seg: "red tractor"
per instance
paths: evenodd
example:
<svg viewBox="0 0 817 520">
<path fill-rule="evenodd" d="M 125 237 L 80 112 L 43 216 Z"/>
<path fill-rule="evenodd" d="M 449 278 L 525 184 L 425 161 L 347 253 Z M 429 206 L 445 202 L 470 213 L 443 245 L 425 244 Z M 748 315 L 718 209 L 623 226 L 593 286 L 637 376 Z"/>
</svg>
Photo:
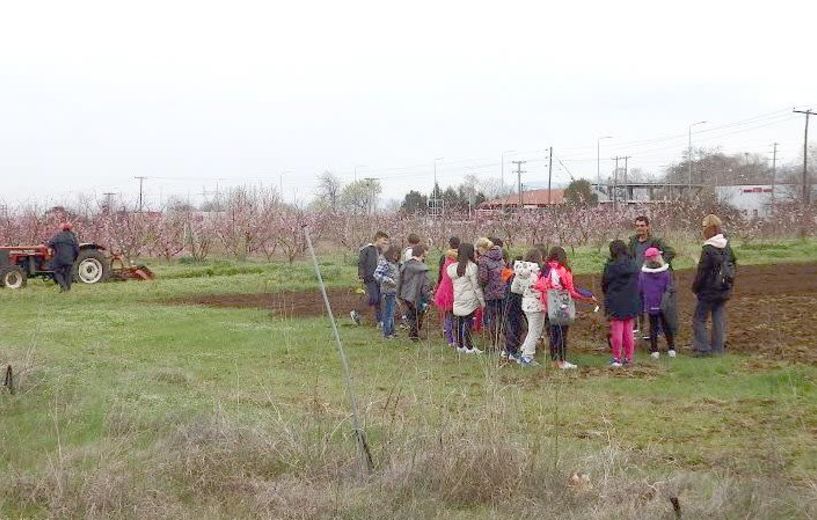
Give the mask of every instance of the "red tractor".
<svg viewBox="0 0 817 520">
<path fill-rule="evenodd" d="M 93 243 L 81 243 L 79 254 L 73 266 L 73 277 L 76 282 L 87 284 L 93 284 L 112 279 L 118 280 L 133 279 L 149 280 L 154 278 L 153 274 L 145 265 L 126 267 L 120 255 L 106 256 L 104 247 Z M 0 247 L 0 287 L 18 289 L 25 286 L 28 278 L 39 277 L 46 279 L 53 279 L 53 272 L 48 268 L 52 253 L 47 246 L 42 244 L 35 246 Z"/>
</svg>

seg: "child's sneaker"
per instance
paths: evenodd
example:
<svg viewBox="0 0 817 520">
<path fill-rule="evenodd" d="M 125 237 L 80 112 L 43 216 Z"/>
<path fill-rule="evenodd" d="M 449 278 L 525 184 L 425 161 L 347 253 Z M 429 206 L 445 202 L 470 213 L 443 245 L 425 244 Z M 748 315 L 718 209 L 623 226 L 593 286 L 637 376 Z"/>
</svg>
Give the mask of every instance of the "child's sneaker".
<svg viewBox="0 0 817 520">
<path fill-rule="evenodd" d="M 350 313 L 350 317 L 355 324 L 357 325 L 361 325 L 361 319 L 360 315 L 356 310 L 352 310 Z"/>
<path fill-rule="evenodd" d="M 677 357 L 676 356 L 676 352 L 674 349 L 670 349 L 669 351 L 668 349 L 668 357 L 673 358 Z"/>
<path fill-rule="evenodd" d="M 383 322 L 381 321 L 380 320 L 377 324 L 377 329 L 382 330 L 383 326 Z"/>
<path fill-rule="evenodd" d="M 470 348 L 472 349 L 465 349 L 465 353 L 467 354 L 474 355 L 479 355 L 483 354 L 483 351 L 475 347 Z"/>
<path fill-rule="evenodd" d="M 525 356 L 523 356 L 518 359 L 517 363 L 522 366 L 527 367 L 532 367 L 537 366 L 540 364 L 531 357 Z"/>
<path fill-rule="evenodd" d="M 567 361 L 561 361 L 558 366 L 561 369 L 565 370 L 576 369 L 577 367 L 578 366 Z"/>
<path fill-rule="evenodd" d="M 657 351 L 650 353 L 651 358 L 656 360 L 660 358 L 660 353 Z"/>
<path fill-rule="evenodd" d="M 502 350 L 500 353 L 500 358 L 502 359 L 506 359 L 508 358 L 508 354 L 506 351 Z"/>
<path fill-rule="evenodd" d="M 622 363 L 617 359 L 613 359 L 609 366 L 612 368 L 620 368 L 622 367 Z"/>
<path fill-rule="evenodd" d="M 522 356 L 518 354 L 509 353 L 507 357 L 508 361 L 511 362 L 516 362 L 518 363 Z"/>
</svg>

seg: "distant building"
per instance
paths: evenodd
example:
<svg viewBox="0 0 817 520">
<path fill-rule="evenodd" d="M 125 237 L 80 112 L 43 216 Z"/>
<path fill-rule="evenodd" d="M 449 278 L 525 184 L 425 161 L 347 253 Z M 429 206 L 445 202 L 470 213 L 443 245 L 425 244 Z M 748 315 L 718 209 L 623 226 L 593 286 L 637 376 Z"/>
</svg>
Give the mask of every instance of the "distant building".
<svg viewBox="0 0 817 520">
<path fill-rule="evenodd" d="M 561 205 L 565 203 L 564 193 L 563 189 L 537 189 L 522 192 L 522 203 L 523 209 L 532 209 L 549 207 L 547 205 Z M 506 208 L 518 208 L 520 204 L 520 199 L 519 194 L 512 194 L 507 196 L 483 202 L 479 205 L 479 209 L 490 210 Z"/>
</svg>

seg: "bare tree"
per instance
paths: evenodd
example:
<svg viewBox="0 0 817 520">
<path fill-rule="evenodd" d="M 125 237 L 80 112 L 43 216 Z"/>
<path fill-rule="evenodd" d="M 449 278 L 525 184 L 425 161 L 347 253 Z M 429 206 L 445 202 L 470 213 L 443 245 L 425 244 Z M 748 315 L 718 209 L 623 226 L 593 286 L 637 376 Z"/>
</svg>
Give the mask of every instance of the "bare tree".
<svg viewBox="0 0 817 520">
<path fill-rule="evenodd" d="M 327 170 L 322 173 L 318 179 L 318 186 L 316 190 L 317 201 L 317 205 L 335 212 L 338 208 L 340 204 L 340 199 L 343 188 L 343 184 L 339 178 L 331 172 Z"/>
</svg>

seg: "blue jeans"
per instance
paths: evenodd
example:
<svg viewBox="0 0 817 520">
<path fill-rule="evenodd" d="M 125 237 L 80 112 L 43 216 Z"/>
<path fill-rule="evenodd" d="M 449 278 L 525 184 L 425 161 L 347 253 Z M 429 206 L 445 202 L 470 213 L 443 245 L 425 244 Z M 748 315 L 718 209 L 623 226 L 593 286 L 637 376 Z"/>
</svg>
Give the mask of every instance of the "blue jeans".
<svg viewBox="0 0 817 520">
<path fill-rule="evenodd" d="M 395 332 L 395 323 L 394 316 L 396 301 L 396 294 L 383 294 L 382 307 L 382 314 L 381 314 L 383 326 L 382 328 L 384 337 L 392 336 Z"/>
</svg>

